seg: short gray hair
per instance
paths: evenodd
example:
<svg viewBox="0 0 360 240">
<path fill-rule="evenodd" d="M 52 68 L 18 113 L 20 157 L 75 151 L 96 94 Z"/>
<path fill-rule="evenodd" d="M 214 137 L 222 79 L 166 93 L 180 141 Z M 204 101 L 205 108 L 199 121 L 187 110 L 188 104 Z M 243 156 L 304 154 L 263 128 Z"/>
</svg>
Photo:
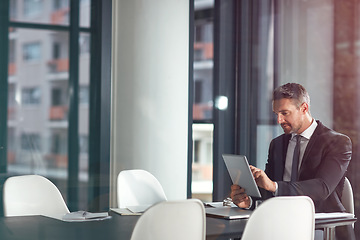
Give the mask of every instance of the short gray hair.
<svg viewBox="0 0 360 240">
<path fill-rule="evenodd" d="M 307 103 L 309 107 L 309 111 L 310 109 L 310 97 L 308 93 L 305 88 L 301 85 L 296 83 L 288 83 L 283 85 L 276 88 L 273 92 L 273 100 L 279 100 L 284 98 L 293 100 L 293 102 L 297 108 L 301 108 L 300 107 L 303 103 Z"/>
</svg>

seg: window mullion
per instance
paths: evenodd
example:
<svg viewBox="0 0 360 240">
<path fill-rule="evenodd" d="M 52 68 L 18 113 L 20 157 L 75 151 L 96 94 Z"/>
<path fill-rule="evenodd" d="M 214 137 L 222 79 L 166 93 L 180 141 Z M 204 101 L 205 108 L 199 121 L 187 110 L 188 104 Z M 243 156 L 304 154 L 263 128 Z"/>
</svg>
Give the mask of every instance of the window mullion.
<svg viewBox="0 0 360 240">
<path fill-rule="evenodd" d="M 78 192 L 79 182 L 78 178 L 79 166 L 79 109 L 79 96 L 78 98 L 79 85 L 79 14 L 80 9 L 79 4 L 79 0 L 72 0 L 70 7 L 70 25 L 69 62 L 69 96 L 70 100 L 69 107 L 69 112 L 68 143 L 68 203 L 69 209 L 73 211 L 77 210 L 78 202 Z"/>
<path fill-rule="evenodd" d="M 8 85 L 8 47 L 9 41 L 8 37 L 9 29 L 9 0 L 0 1 L 0 173 L 7 173 L 7 123 Z"/>
</svg>

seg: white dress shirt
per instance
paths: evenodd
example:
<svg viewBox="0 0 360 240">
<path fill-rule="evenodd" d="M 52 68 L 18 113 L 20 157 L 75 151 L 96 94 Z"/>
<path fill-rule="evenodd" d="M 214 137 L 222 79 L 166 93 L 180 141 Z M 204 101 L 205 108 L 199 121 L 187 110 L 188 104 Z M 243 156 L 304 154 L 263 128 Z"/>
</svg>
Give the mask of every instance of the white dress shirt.
<svg viewBox="0 0 360 240">
<path fill-rule="evenodd" d="M 283 179 L 283 181 L 290 181 L 291 179 L 291 173 L 293 157 L 295 147 L 296 143 L 296 139 L 293 137 L 297 135 L 296 134 L 292 134 L 292 136 L 289 142 L 289 143 L 286 156 L 284 172 Z M 299 164 L 298 169 L 300 168 L 305 150 L 309 141 L 315 130 L 317 126 L 317 122 L 313 119 L 312 123 L 305 131 L 300 134 L 301 138 L 300 139 L 300 149 Z M 276 197 L 277 195 L 278 185 L 275 181 L 276 186 L 276 190 L 274 194 Z"/>
<path fill-rule="evenodd" d="M 286 156 L 285 166 L 283 178 L 284 181 L 290 181 L 291 177 L 291 173 L 293 158 L 294 150 L 296 143 L 296 141 L 295 136 L 298 134 L 292 134 L 292 136 L 289 142 L 289 143 Z M 305 150 L 309 141 L 317 126 L 317 121 L 313 120 L 311 125 L 303 132 L 299 135 L 301 136 L 300 141 L 300 151 L 299 164 L 298 169 L 300 168 Z"/>
</svg>

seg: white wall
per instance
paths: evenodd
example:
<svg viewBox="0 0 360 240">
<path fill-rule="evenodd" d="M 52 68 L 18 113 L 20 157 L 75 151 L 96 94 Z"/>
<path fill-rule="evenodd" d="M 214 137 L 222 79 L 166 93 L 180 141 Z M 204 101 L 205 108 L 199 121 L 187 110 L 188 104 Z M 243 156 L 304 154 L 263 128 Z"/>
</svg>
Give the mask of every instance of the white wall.
<svg viewBox="0 0 360 240">
<path fill-rule="evenodd" d="M 144 169 L 149 171 L 160 181 L 169 200 L 186 199 L 187 175 L 188 91 L 188 55 L 189 33 L 189 1 L 179 0 L 113 0 L 113 35 L 112 52 L 113 56 L 112 69 L 112 95 L 112 107 L 111 186 L 110 206 L 116 207 L 116 177 L 121 170 L 128 169 Z"/>
</svg>

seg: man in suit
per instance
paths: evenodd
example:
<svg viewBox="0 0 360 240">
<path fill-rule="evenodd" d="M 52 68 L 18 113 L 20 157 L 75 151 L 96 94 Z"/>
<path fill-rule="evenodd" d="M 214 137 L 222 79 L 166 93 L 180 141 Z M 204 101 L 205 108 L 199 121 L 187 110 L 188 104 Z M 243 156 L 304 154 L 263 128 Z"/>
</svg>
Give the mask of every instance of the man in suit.
<svg viewBox="0 0 360 240">
<path fill-rule="evenodd" d="M 310 113 L 310 99 L 308 94 L 304 87 L 299 84 L 293 83 L 289 83 L 275 89 L 273 93 L 273 110 L 277 117 L 278 122 L 284 130 L 284 134 L 272 140 L 269 147 L 268 160 L 265 171 L 252 166 L 250 167 L 256 181 L 265 199 L 275 196 L 293 196 L 304 195 L 308 196 L 313 200 L 316 212 L 344 212 L 345 209 L 340 201 L 344 184 L 344 180 L 347 168 L 351 159 L 352 149 L 352 145 L 349 138 L 324 126 L 321 122 L 313 119 Z M 240 207 L 245 208 L 251 207 L 252 201 L 245 193 L 241 186 L 233 185 L 231 188 L 231 197 L 234 203 Z M 339 228 L 336 233 L 339 239 L 349 239 L 342 234 L 348 235 L 349 229 L 344 230 Z"/>
</svg>

